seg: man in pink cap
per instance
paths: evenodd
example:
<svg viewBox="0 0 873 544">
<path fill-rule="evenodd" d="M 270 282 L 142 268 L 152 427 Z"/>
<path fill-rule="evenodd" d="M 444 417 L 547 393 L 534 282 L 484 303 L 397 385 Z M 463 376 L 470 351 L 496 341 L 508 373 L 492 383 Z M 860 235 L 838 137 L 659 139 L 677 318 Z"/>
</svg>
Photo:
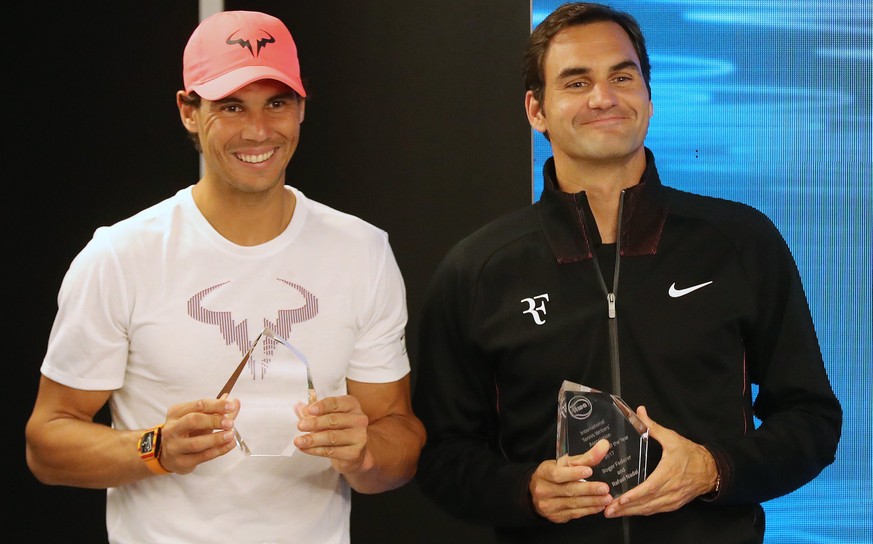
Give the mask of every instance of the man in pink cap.
<svg viewBox="0 0 873 544">
<path fill-rule="evenodd" d="M 221 12 L 202 21 L 190 38 L 183 55 L 184 89 L 176 94 L 182 124 L 203 156 L 203 176 L 197 183 L 127 219 L 99 229 L 71 264 L 58 294 L 59 307 L 42 365 L 38 396 L 26 430 L 28 466 L 46 484 L 107 489 L 107 528 L 110 542 L 294 542 L 349 543 L 350 490 L 373 494 L 404 485 L 413 475 L 426 432 L 411 410 L 405 331 L 407 316 L 404 283 L 385 232 L 361 220 L 316 202 L 285 183 L 285 171 L 298 144 L 306 97 L 293 38 L 281 20 L 256 11 Z M 94 415 L 108 402 L 112 426 L 93 422 Z M 301 392 L 303 400 L 289 414 L 283 411 Z"/>
</svg>

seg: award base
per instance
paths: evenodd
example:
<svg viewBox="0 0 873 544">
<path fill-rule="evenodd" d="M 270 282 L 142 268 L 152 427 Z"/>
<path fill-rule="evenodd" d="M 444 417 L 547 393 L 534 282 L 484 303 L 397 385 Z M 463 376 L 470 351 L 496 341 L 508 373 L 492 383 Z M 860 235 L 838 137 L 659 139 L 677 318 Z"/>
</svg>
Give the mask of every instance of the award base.
<svg viewBox="0 0 873 544">
<path fill-rule="evenodd" d="M 617 396 L 565 380 L 559 392 L 558 409 L 557 456 L 584 454 L 601 439 L 610 441 L 610 450 L 598 466 L 592 467 L 594 472 L 588 480 L 601 481 L 610 485 L 610 493 L 614 498 L 645 481 L 648 440 L 648 429 L 624 401 Z"/>
</svg>

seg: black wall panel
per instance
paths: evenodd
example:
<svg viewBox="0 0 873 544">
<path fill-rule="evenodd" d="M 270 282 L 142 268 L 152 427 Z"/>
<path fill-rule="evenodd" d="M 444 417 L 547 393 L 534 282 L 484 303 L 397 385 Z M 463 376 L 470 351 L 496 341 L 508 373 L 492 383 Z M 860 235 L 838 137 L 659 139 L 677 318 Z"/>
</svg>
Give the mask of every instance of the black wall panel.
<svg viewBox="0 0 873 544">
<path fill-rule="evenodd" d="M 414 376 L 417 318 L 423 291 L 439 259 L 455 241 L 493 217 L 529 203 L 531 190 L 530 132 L 524 114 L 520 63 L 529 27 L 529 2 L 518 0 L 382 0 L 322 2 L 225 2 L 225 9 L 257 9 L 285 19 L 297 42 L 309 98 L 299 149 L 289 168 L 288 182 L 315 199 L 361 217 L 387 230 L 407 285 L 410 322 L 408 337 Z M 28 471 L 24 461 L 23 430 L 35 397 L 39 367 L 56 307 L 57 289 L 69 263 L 98 226 L 117 221 L 197 181 L 199 161 L 178 120 L 173 94 L 181 85 L 181 52 L 198 19 L 197 3 L 163 0 L 137 3 L 123 2 L 60 3 L 7 9 L 14 37 L 7 45 L 7 137 L 15 141 L 5 178 L 11 190 L 4 203 L 13 246 L 10 314 L 17 326 L 7 329 L 6 343 L 13 347 L 9 385 L 13 413 L 10 491 L 14 492 L 11 540 L 105 542 L 103 491 L 43 486 Z M 394 542 L 492 542 L 489 531 L 450 518 L 421 496 L 415 484 L 377 496 L 353 496 L 352 533 L 355 544 Z"/>
</svg>

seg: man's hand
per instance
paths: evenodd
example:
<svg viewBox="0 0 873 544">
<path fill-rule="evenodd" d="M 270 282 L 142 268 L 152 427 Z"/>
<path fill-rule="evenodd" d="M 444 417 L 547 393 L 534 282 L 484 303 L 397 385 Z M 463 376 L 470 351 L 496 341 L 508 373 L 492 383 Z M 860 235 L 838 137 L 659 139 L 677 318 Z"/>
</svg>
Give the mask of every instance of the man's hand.
<svg viewBox="0 0 873 544">
<path fill-rule="evenodd" d="M 601 482 L 587 482 L 582 479 L 592 476 L 592 467 L 598 465 L 609 451 L 609 441 L 600 439 L 587 453 L 575 456 L 563 456 L 558 459 L 545 461 L 538 466 L 531 479 L 529 488 L 535 510 L 542 516 L 553 522 L 562 523 L 585 516 L 602 512 L 612 499 L 608 484 Z"/>
<path fill-rule="evenodd" d="M 351 394 L 321 399 L 308 405 L 300 410 L 301 418 L 296 428 L 306 433 L 295 438 L 294 443 L 300 451 L 312 455 L 330 458 L 334 468 L 341 474 L 350 474 L 369 471 L 376 462 L 368 447 L 368 432 L 369 417 L 364 413 L 358 399 Z"/>
<path fill-rule="evenodd" d="M 167 412 L 167 419 L 161 434 L 161 444 L 160 463 L 166 469 L 174 473 L 185 474 L 192 472 L 199 464 L 214 459 L 231 451 L 235 446 L 233 423 L 240 409 L 239 399 L 228 399 L 226 395 L 219 399 L 202 399 L 171 406 Z"/>
<path fill-rule="evenodd" d="M 633 515 L 648 515 L 677 510 L 695 498 L 714 490 L 717 477 L 717 468 L 711 453 L 704 447 L 681 436 L 677 433 L 656 423 L 648 417 L 645 407 L 637 408 L 637 416 L 649 427 L 649 435 L 661 444 L 663 451 L 661 460 L 657 467 L 642 484 L 616 498 L 606 509 L 605 516 L 609 518 Z"/>
</svg>

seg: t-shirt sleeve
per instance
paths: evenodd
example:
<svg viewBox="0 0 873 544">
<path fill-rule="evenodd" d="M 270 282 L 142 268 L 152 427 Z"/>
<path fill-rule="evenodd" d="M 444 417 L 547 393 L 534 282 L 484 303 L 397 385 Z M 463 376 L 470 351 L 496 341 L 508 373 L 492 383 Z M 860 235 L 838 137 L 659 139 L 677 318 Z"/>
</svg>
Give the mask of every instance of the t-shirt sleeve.
<svg viewBox="0 0 873 544">
<path fill-rule="evenodd" d="M 374 383 L 386 383 L 400 379 L 409 373 L 410 365 L 406 348 L 406 327 L 408 319 L 404 281 L 386 234 L 382 233 L 370 256 L 366 271 L 360 275 L 366 283 L 360 287 L 368 293 L 364 309 L 359 317 L 359 328 L 348 371 L 348 378 L 356 381 Z"/>
<path fill-rule="evenodd" d="M 58 309 L 49 337 L 47 351 L 41 366 L 41 373 L 52 380 L 72 388 L 87 390 L 112 390 L 120 388 L 123 383 L 128 350 L 126 331 L 128 296 L 123 281 L 123 274 L 108 238 L 99 228 L 94 236 L 72 262 L 65 275 L 58 296 Z"/>
</svg>

